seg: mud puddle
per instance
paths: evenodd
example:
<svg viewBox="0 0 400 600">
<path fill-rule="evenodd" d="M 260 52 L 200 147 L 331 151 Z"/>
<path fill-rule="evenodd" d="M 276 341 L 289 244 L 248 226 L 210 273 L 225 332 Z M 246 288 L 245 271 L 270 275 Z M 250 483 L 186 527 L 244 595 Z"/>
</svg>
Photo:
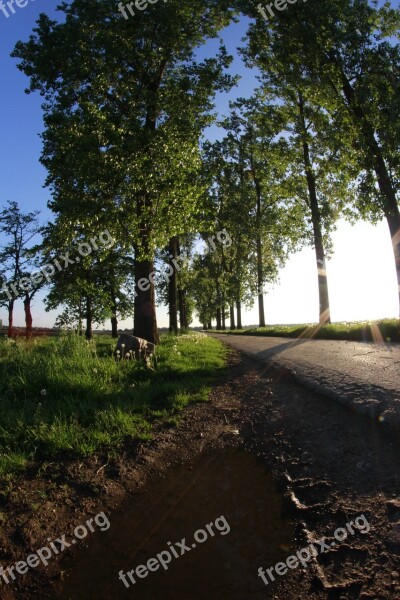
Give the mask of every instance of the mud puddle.
<svg viewBox="0 0 400 600">
<path fill-rule="evenodd" d="M 228 597 L 232 600 L 247 598 L 266 600 L 271 592 L 257 575 L 258 568 L 272 566 L 277 562 L 285 559 L 293 538 L 293 524 L 282 516 L 282 496 L 277 491 L 271 476 L 254 456 L 235 450 L 224 450 L 201 456 L 189 464 L 170 471 L 165 478 L 154 481 L 130 501 L 121 512 L 109 516 L 111 524 L 109 531 L 93 533 L 89 546 L 63 562 L 64 580 L 56 589 L 57 597 L 66 600 L 85 600 L 92 597 L 101 600 L 133 598 L 140 600 L 210 600 Z M 171 560 L 166 570 L 160 565 L 157 571 L 148 571 L 144 578 L 137 577 L 136 568 L 166 550 L 170 552 Z M 134 584 L 126 573 L 135 569 Z M 178 556 L 174 557 L 168 542 L 172 543 Z M 118 576 L 122 570 L 126 584 Z M 184 537 L 186 549 L 179 545 Z M 213 524 L 210 532 L 206 524 Z"/>
</svg>

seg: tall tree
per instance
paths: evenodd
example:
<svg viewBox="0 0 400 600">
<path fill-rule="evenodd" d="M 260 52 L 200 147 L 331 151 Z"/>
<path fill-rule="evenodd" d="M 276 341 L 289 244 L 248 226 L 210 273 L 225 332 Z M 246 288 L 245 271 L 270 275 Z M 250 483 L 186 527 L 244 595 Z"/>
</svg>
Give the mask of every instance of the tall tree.
<svg viewBox="0 0 400 600">
<path fill-rule="evenodd" d="M 257 295 L 258 301 L 260 327 L 265 326 L 264 294 L 266 284 L 274 282 L 290 251 L 296 248 L 301 237 L 302 223 L 299 210 L 294 199 L 284 194 L 282 183 L 285 179 L 287 168 L 287 163 L 277 136 L 280 130 L 279 113 L 272 107 L 265 107 L 258 96 L 248 100 L 240 99 L 231 105 L 231 114 L 221 122 L 227 133 L 227 158 L 234 167 L 240 202 L 240 223 L 232 224 L 241 242 L 238 248 L 238 259 L 239 269 L 235 271 L 237 285 L 241 285 L 238 273 L 245 275 L 244 263 L 248 261 L 253 277 L 247 282 Z M 240 307 L 241 295 L 237 293 L 233 303 Z M 237 215 L 238 207 L 232 206 L 232 212 Z M 248 242 L 248 249 L 244 250 L 244 243 Z"/>
<path fill-rule="evenodd" d="M 400 13 L 387 2 L 382 6 L 367 0 L 321 0 L 317 2 L 297 3 L 284 13 L 277 14 L 271 23 L 259 18 L 250 31 L 250 51 L 253 56 L 261 57 L 267 48 L 270 58 L 266 69 L 273 68 L 275 59 L 281 60 L 285 55 L 287 68 L 292 64 L 301 64 L 320 100 L 324 97 L 324 107 L 336 121 L 336 126 L 342 130 L 342 135 L 348 142 L 357 152 L 359 194 L 357 206 L 362 216 L 374 221 L 386 217 L 391 235 L 400 295 L 400 227 L 399 194 L 399 153 L 400 57 L 398 40 L 400 20 Z M 332 96 L 344 110 L 332 112 Z M 254 10 L 245 3 L 253 14 Z M 346 127 L 349 120 L 351 127 Z"/>
<path fill-rule="evenodd" d="M 61 4 L 67 20 L 58 23 L 41 14 L 35 34 L 26 44 L 18 43 L 14 55 L 22 59 L 20 67 L 31 79 L 30 91 L 38 90 L 46 97 L 43 162 L 49 171 L 48 184 L 52 186 L 54 199 L 51 207 L 71 219 L 84 220 L 90 226 L 97 220 L 115 224 L 114 233 L 135 251 L 135 282 L 150 279 L 150 286 L 135 297 L 135 333 L 154 342 L 158 342 L 153 281 L 155 247 L 164 247 L 169 239 L 185 230 L 191 215 L 196 213 L 199 197 L 196 181 L 199 130 L 204 126 L 204 117 L 212 106 L 210 100 L 217 89 L 230 87 L 232 81 L 222 73 L 231 60 L 222 49 L 217 58 L 198 63 L 193 57 L 193 49 L 228 23 L 233 12 L 226 0 L 186 1 L 171 0 L 147 8 L 126 21 L 118 9 L 118 2 L 106 0 L 75 0 L 69 5 Z"/>
</svg>

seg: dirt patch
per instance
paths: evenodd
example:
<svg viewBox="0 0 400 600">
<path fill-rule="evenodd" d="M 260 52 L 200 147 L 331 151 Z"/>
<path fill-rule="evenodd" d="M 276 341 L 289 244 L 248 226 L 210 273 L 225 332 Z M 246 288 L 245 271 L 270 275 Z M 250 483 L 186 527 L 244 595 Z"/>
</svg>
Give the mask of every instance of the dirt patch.
<svg viewBox="0 0 400 600">
<path fill-rule="evenodd" d="M 374 422 L 300 386 L 289 373 L 260 365 L 250 358 L 232 352 L 229 376 L 214 387 L 209 403 L 192 405 L 184 413 L 180 425 L 175 428 L 158 428 L 153 443 L 141 445 L 129 441 L 118 456 L 106 454 L 84 461 L 54 462 L 32 467 L 26 476 L 11 483 L 3 482 L 0 498 L 0 564 L 5 567 L 27 557 L 62 534 L 67 534 L 90 517 L 104 510 L 112 523 L 114 513 L 129 499 L 130 507 L 149 482 L 179 465 L 190 466 L 198 456 L 229 448 L 242 449 L 257 457 L 272 474 L 285 500 L 284 511 L 295 523 L 295 533 L 291 548 L 286 548 L 287 556 L 324 537 L 331 547 L 311 560 L 307 566 L 294 569 L 265 586 L 254 571 L 254 585 L 276 599 L 294 600 L 300 598 L 349 599 L 354 598 L 391 599 L 400 597 L 399 564 L 400 542 L 400 509 L 396 501 L 400 497 L 399 442 L 395 433 L 378 427 Z M 1 597 L 6 600 L 44 598 L 57 598 L 66 562 L 77 560 L 101 533 L 94 532 L 81 542 L 50 561 L 47 568 L 39 566 L 0 588 Z M 372 528 L 368 533 L 355 532 L 342 542 L 335 540 L 333 533 L 363 514 Z M 263 569 L 273 567 L 266 556 Z"/>
</svg>

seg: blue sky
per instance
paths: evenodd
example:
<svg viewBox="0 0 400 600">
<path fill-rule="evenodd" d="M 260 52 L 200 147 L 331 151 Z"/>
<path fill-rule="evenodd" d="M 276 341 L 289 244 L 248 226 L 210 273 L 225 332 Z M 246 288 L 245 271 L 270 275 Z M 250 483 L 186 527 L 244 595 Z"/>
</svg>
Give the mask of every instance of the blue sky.
<svg viewBox="0 0 400 600">
<path fill-rule="evenodd" d="M 45 12 L 51 17 L 56 17 L 57 2 L 53 0 L 29 0 L 25 8 L 16 8 L 16 13 L 7 18 L 0 11 L 0 76 L 3 83 L 0 99 L 0 128 L 2 135 L 0 146 L 0 207 L 8 200 L 16 200 L 24 211 L 41 210 L 40 221 L 52 220 L 52 214 L 46 207 L 50 192 L 43 188 L 46 174 L 39 162 L 41 143 L 39 135 L 43 127 L 40 95 L 36 94 L 25 95 L 24 91 L 29 81 L 16 67 L 17 60 L 11 58 L 10 54 L 18 40 L 27 40 L 40 12 Z M 332 314 L 335 320 L 396 316 L 397 305 L 393 258 L 386 223 L 375 227 L 362 223 L 352 227 L 346 223 L 341 223 L 334 237 L 335 255 L 328 265 L 331 288 Z M 281 284 L 273 289 L 266 299 L 267 322 L 289 323 L 316 320 L 318 316 L 316 276 L 314 255 L 312 249 L 306 249 L 293 257 L 281 274 Z M 229 95 L 221 95 L 217 102 L 217 108 L 221 115 L 228 110 L 228 101 L 239 96 L 249 96 L 256 83 L 255 74 L 244 67 L 235 50 L 246 31 L 247 19 L 242 19 L 240 23 L 231 25 L 222 35 L 229 52 L 236 55 L 231 71 L 241 75 L 240 85 Z M 33 306 L 34 325 L 53 326 L 57 312 L 45 313 L 41 296 L 37 296 Z M 219 40 L 212 40 L 199 52 L 199 56 L 213 54 L 218 48 Z M 22 325 L 24 321 L 21 302 L 16 305 L 15 324 Z M 245 324 L 256 323 L 257 308 L 247 312 L 244 320 Z M 159 326 L 167 326 L 167 309 L 160 308 L 158 312 Z M 207 134 L 213 139 L 218 133 L 213 127 Z M 0 308 L 0 319 L 6 322 L 6 312 Z M 123 326 L 130 326 L 132 321 L 127 321 Z"/>
</svg>

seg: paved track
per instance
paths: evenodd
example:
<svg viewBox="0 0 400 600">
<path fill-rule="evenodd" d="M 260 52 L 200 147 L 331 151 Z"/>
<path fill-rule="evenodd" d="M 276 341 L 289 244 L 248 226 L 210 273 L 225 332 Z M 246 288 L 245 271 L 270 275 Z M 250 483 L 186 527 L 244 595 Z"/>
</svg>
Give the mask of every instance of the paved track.
<svg viewBox="0 0 400 600">
<path fill-rule="evenodd" d="M 287 368 L 294 373 L 297 379 L 309 387 L 325 394 L 353 407 L 360 412 L 392 424 L 400 424 L 400 344 L 379 344 L 341 341 L 307 340 L 222 334 L 211 334 L 235 348 L 253 356 L 262 362 L 271 362 Z"/>
</svg>

